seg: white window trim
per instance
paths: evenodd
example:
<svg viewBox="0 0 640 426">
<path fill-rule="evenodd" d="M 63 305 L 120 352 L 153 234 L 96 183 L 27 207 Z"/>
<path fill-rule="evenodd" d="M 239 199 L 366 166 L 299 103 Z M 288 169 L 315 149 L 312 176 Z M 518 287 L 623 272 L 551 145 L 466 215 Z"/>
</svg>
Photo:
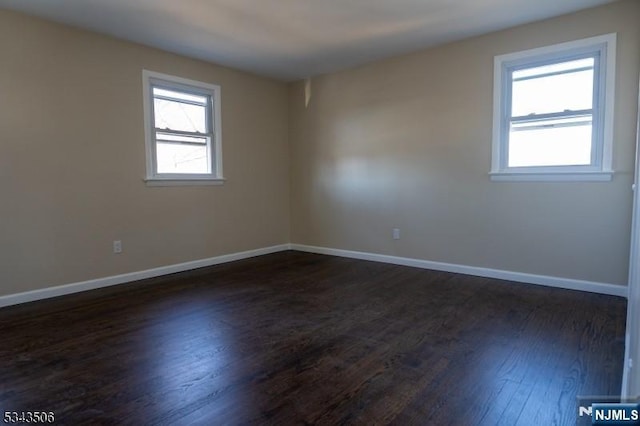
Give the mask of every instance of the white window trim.
<svg viewBox="0 0 640 426">
<path fill-rule="evenodd" d="M 492 149 L 492 164 L 489 178 L 494 181 L 610 181 L 614 172 L 612 168 L 612 156 L 615 95 L 616 33 L 604 35 L 513 53 L 496 56 L 494 62 L 493 128 Z M 523 167 L 506 167 L 506 142 L 503 143 L 504 137 L 503 119 L 507 101 L 507 86 L 506 69 L 520 63 L 524 63 L 558 59 L 571 55 L 589 52 L 601 49 L 604 65 L 600 70 L 603 75 L 599 89 L 604 92 L 601 116 L 598 118 L 602 131 L 601 141 L 594 141 L 602 151 L 597 156 L 597 164 L 588 166 Z"/>
<path fill-rule="evenodd" d="M 146 156 L 146 176 L 144 180 L 148 186 L 178 186 L 201 185 L 220 185 L 224 183 L 222 157 L 221 99 L 221 90 L 220 86 L 147 70 L 142 70 L 144 124 Z M 152 120 L 152 109 L 153 95 L 150 89 L 153 81 L 162 81 L 173 87 L 185 86 L 185 88 L 198 91 L 211 96 L 212 102 L 211 110 L 212 114 L 210 118 L 213 129 L 213 135 L 210 148 L 212 162 L 211 167 L 212 172 L 208 174 L 156 174 L 155 155 L 154 128 Z"/>
</svg>

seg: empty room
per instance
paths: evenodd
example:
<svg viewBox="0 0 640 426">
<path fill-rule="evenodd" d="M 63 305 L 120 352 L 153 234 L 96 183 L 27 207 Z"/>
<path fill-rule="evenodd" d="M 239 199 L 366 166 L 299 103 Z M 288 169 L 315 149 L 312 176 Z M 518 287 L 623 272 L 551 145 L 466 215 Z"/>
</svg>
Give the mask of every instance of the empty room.
<svg viewBox="0 0 640 426">
<path fill-rule="evenodd" d="M 180 0 L 0 0 L 0 414 L 3 424 L 110 425 L 234 425 L 239 424 L 553 425 L 640 424 L 640 198 L 636 193 L 640 59 L 640 0 L 394 0 Z"/>
</svg>

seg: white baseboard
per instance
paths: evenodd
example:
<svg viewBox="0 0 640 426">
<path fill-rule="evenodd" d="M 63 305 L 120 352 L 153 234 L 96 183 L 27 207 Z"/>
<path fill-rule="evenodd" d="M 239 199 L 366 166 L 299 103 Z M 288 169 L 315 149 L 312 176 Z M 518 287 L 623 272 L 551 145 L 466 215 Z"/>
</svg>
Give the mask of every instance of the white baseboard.
<svg viewBox="0 0 640 426">
<path fill-rule="evenodd" d="M 627 297 L 627 287 L 619 285 L 507 271 L 409 258 L 370 253 L 295 244 L 284 244 L 275 246 L 224 255 L 193 261 L 124 274 L 8 295 L 0 296 L 0 308 L 84 291 L 106 287 L 159 276 L 205 267 L 287 250 L 292 250 L 394 264 L 441 271 L 471 275 L 517 282 L 591 292 L 622 297 Z"/>
<path fill-rule="evenodd" d="M 99 288 L 111 286 L 154 277 L 210 266 L 291 249 L 289 244 L 284 244 L 270 247 L 223 255 L 210 258 L 193 261 L 124 274 L 63 285 L 3 296 L 0 296 L 0 307 L 8 306 L 70 294 Z"/>
<path fill-rule="evenodd" d="M 300 251 L 373 261 L 420 268 L 484 277 L 523 283 L 541 285 L 552 287 L 590 292 L 627 298 L 628 286 L 556 277 L 516 272 L 432 261 L 378 254 L 295 244 L 291 244 L 290 249 Z"/>
</svg>

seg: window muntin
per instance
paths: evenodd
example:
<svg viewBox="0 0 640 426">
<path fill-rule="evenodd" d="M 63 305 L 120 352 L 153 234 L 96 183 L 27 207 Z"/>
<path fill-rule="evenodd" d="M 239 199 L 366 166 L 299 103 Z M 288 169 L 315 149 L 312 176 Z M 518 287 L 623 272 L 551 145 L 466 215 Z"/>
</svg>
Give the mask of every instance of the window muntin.
<svg viewBox="0 0 640 426">
<path fill-rule="evenodd" d="M 508 175 L 518 175 L 517 180 L 550 180 L 545 177 L 538 179 L 534 175 L 565 176 L 559 180 L 611 180 L 612 117 L 615 65 L 615 33 L 567 43 L 499 56 L 495 60 L 494 111 L 494 132 L 491 176 L 495 180 L 512 180 Z"/>
<path fill-rule="evenodd" d="M 221 173 L 219 107 L 219 87 L 190 80 L 144 71 L 143 76 L 145 91 L 145 105 L 147 141 L 147 180 L 222 180 Z"/>
</svg>

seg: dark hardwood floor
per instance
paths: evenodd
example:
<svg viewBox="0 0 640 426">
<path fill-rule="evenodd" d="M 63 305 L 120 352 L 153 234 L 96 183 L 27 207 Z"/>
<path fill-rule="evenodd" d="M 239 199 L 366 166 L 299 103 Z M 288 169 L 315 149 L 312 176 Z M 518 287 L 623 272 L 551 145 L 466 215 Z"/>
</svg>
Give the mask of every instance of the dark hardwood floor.
<svg viewBox="0 0 640 426">
<path fill-rule="evenodd" d="M 13 307 L 0 309 L 0 409 L 7 411 L 55 411 L 56 424 L 204 424 L 332 424 L 575 425 L 577 395 L 618 395 L 620 390 L 626 302 L 620 298 L 356 260 L 294 252 L 284 252 L 179 274 Z"/>
</svg>

